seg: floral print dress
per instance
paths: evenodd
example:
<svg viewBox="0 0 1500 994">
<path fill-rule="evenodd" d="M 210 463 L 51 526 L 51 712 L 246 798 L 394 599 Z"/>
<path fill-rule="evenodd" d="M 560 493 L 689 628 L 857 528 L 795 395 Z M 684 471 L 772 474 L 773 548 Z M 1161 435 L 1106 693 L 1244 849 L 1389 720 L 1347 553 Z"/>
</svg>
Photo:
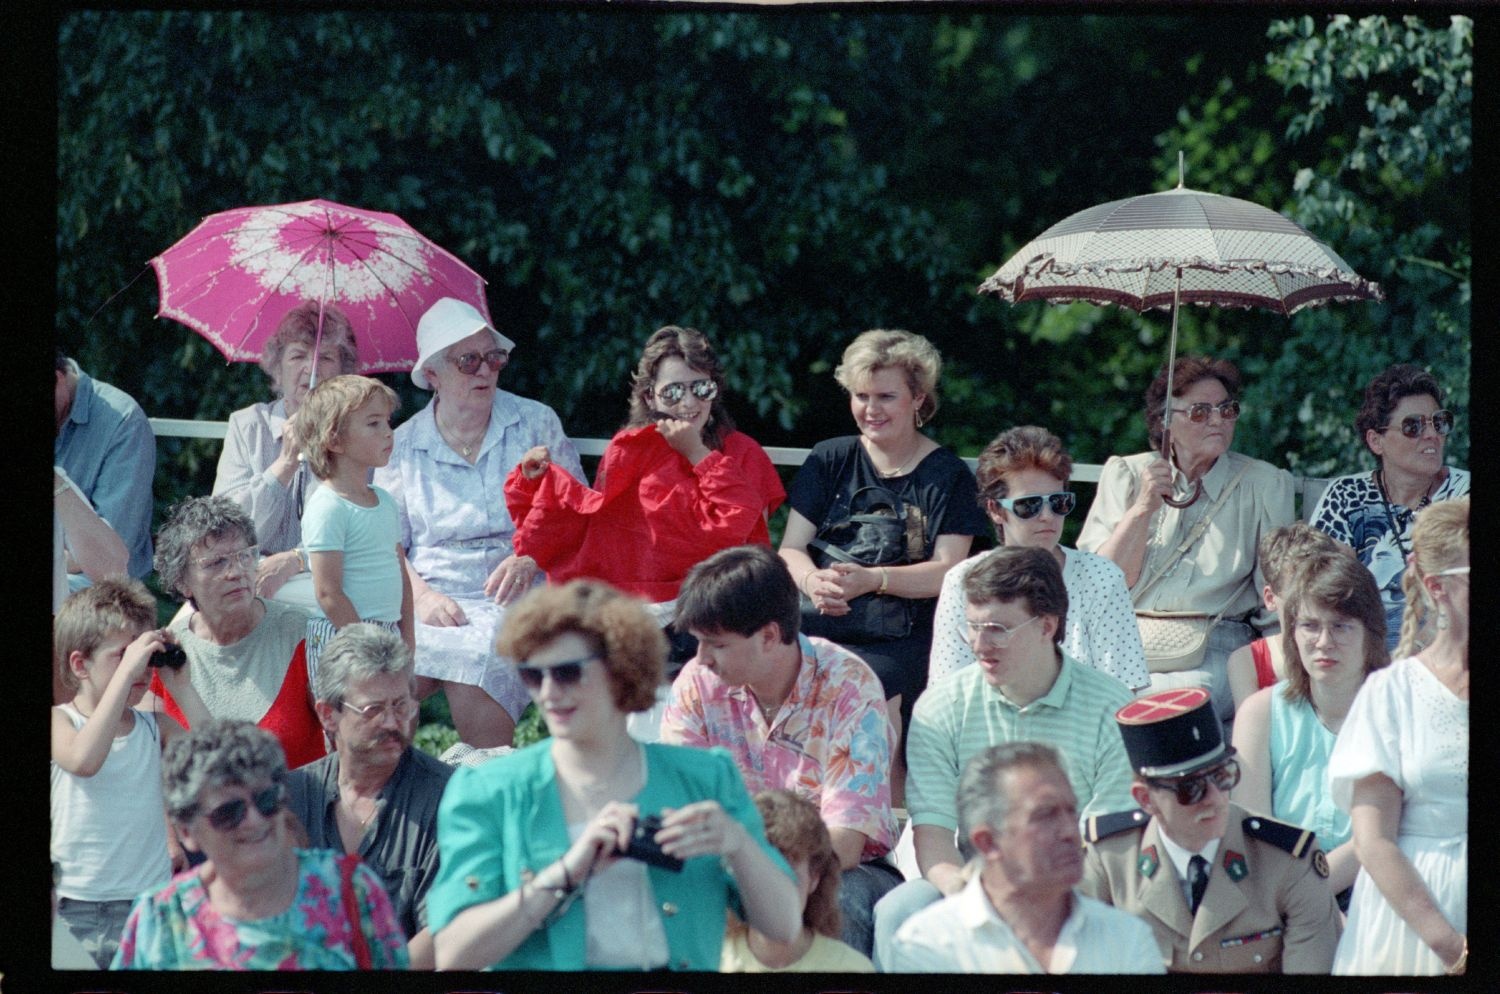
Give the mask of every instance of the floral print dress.
<svg viewBox="0 0 1500 994">
<path fill-rule="evenodd" d="M 341 896 L 340 855 L 330 850 L 298 850 L 299 886 L 290 908 L 279 914 L 246 922 L 218 914 L 209 900 L 200 867 L 176 876 L 165 888 L 136 898 L 111 969 L 166 970 L 356 970 L 356 958 L 349 915 Z M 360 909 L 357 916 L 375 969 L 405 969 L 408 965 L 407 943 L 386 893 L 372 869 L 360 863 L 354 869 L 351 883 Z"/>
</svg>

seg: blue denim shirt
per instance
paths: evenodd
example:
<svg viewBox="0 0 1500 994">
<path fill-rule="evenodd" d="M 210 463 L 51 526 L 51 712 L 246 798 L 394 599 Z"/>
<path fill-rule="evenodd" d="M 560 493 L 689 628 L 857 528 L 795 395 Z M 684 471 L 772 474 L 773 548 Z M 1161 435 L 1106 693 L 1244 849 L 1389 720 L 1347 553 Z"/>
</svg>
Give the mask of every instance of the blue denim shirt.
<svg viewBox="0 0 1500 994">
<path fill-rule="evenodd" d="M 55 438 L 54 461 L 75 482 L 100 515 L 113 527 L 129 552 L 128 572 L 132 577 L 143 578 L 151 571 L 153 550 L 150 530 L 153 507 L 153 480 L 156 457 L 155 436 L 148 419 L 136 401 L 116 387 L 93 379 L 72 364 L 79 375 L 71 408 Z"/>
</svg>

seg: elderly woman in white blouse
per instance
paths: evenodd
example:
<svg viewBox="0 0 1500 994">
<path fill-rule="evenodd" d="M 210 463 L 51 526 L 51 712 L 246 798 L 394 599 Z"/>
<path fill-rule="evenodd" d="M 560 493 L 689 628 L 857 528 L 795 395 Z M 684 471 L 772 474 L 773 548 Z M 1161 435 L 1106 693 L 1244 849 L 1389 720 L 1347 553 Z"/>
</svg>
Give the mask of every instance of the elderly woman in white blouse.
<svg viewBox="0 0 1500 994">
<path fill-rule="evenodd" d="M 1061 647 L 1077 661 L 1114 677 L 1135 692 L 1150 684 L 1129 595 L 1122 571 L 1108 558 L 1059 545 L 1065 517 L 1075 508 L 1076 497 L 1067 487 L 1073 463 L 1058 437 L 1040 426 L 1022 426 L 1009 429 L 990 442 L 979 456 L 977 474 L 980 503 L 993 523 L 1002 546 L 1036 547 L 1051 553 L 1061 567 L 1070 607 Z M 966 635 L 963 580 L 990 552 L 966 559 L 945 576 L 937 605 L 927 684 L 974 662 L 974 653 Z"/>
<path fill-rule="evenodd" d="M 494 654 L 493 644 L 505 607 L 543 578 L 534 559 L 513 553 L 514 526 L 502 492 L 507 475 L 533 446 L 547 446 L 555 463 L 579 480 L 584 479 L 577 452 L 551 407 L 498 389 L 498 378 L 515 344 L 495 330 L 475 307 L 453 298 L 442 298 L 423 315 L 417 329 L 419 356 L 411 378 L 418 387 L 435 393 L 431 402 L 397 429 L 390 463 L 376 471 L 374 483 L 389 492 L 399 505 L 417 623 L 415 663 L 420 698 L 442 688 L 447 698 L 455 727 L 463 741 L 479 748 L 511 744 L 516 720 L 530 699 L 511 666 Z"/>
<path fill-rule="evenodd" d="M 333 376 L 355 372 L 358 364 L 355 336 L 348 318 L 334 305 L 323 306 L 309 300 L 286 314 L 265 346 L 260 365 L 270 380 L 277 399 L 251 405 L 231 414 L 211 494 L 228 497 L 245 510 L 253 522 L 263 556 L 257 571 L 256 594 L 266 597 L 276 597 L 290 579 L 305 571 L 306 561 L 300 553 L 300 507 L 318 482 L 311 472 L 297 473 L 299 452 L 294 433 L 288 430 L 312 385 Z M 300 598 L 289 596 L 304 606 L 312 605 L 310 579 Z"/>
</svg>

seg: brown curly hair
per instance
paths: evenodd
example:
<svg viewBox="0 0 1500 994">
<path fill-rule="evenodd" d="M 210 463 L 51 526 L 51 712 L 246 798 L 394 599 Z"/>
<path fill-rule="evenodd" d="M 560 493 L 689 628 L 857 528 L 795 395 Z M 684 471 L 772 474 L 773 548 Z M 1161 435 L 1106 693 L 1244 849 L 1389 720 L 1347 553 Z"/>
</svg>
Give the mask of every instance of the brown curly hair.
<svg viewBox="0 0 1500 994">
<path fill-rule="evenodd" d="M 842 924 L 838 898 L 841 869 L 829 832 L 816 806 L 809 801 L 783 788 L 760 791 L 753 798 L 763 820 L 767 838 L 791 864 L 806 858 L 811 879 L 815 881 L 803 910 L 803 924 L 819 934 L 836 939 L 842 935 Z"/>
<path fill-rule="evenodd" d="M 1442 392 L 1436 380 L 1431 374 L 1412 364 L 1394 364 L 1375 376 L 1366 387 L 1361 408 L 1355 420 L 1356 433 L 1361 442 L 1374 454 L 1368 443 L 1367 433 L 1389 424 L 1392 413 L 1402 400 L 1409 396 L 1430 395 L 1440 409 L 1442 405 Z M 1376 455 L 1377 465 L 1381 462 L 1380 456 Z"/>
<path fill-rule="evenodd" d="M 494 647 L 500 656 L 522 663 L 545 645 L 568 632 L 578 634 L 593 644 L 607 673 L 617 708 L 628 713 L 648 710 L 655 704 L 656 689 L 663 679 L 667 647 L 666 637 L 639 600 L 599 581 L 574 580 L 560 586 L 546 586 L 535 589 L 507 611 Z"/>
<path fill-rule="evenodd" d="M 1218 379 L 1224 386 L 1231 400 L 1237 399 L 1241 388 L 1241 376 L 1236 366 L 1227 360 L 1217 359 L 1199 355 L 1178 356 L 1173 366 L 1173 395 L 1180 398 L 1193 384 L 1210 377 Z M 1167 370 L 1164 364 L 1146 390 L 1144 416 L 1152 449 L 1159 450 L 1163 433 L 1162 421 L 1166 403 L 1166 388 Z"/>
<path fill-rule="evenodd" d="M 648 339 L 632 379 L 627 428 L 641 427 L 653 423 L 656 419 L 651 403 L 658 368 L 669 358 L 678 358 L 694 370 L 710 378 L 718 388 L 718 394 L 711 404 L 709 417 L 702 431 L 703 443 L 711 449 L 722 450 L 724 440 L 736 427 L 724 404 L 726 385 L 721 365 L 707 337 L 696 329 L 669 325 L 659 329 Z"/>
<path fill-rule="evenodd" d="M 1036 469 L 1055 477 L 1066 484 L 1070 477 L 1073 464 L 1060 439 L 1045 428 L 1029 425 L 1010 428 L 996 436 L 979 455 L 976 474 L 981 508 L 989 501 L 1009 497 L 1009 488 L 1004 478 L 1007 474 Z"/>
</svg>

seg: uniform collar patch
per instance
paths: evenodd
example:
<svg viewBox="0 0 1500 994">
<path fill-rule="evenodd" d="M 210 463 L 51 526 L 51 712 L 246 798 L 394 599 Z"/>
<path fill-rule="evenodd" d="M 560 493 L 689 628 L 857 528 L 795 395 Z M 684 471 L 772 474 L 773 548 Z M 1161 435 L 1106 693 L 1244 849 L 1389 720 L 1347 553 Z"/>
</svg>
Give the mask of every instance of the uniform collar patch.
<svg viewBox="0 0 1500 994">
<path fill-rule="evenodd" d="M 1137 864 L 1140 874 L 1149 880 L 1158 869 L 1160 862 L 1155 845 L 1150 845 L 1140 852 Z"/>
<path fill-rule="evenodd" d="M 1230 878 L 1237 882 L 1248 875 L 1248 868 L 1244 855 L 1235 851 L 1226 849 L 1223 858 L 1223 865 Z"/>
</svg>

